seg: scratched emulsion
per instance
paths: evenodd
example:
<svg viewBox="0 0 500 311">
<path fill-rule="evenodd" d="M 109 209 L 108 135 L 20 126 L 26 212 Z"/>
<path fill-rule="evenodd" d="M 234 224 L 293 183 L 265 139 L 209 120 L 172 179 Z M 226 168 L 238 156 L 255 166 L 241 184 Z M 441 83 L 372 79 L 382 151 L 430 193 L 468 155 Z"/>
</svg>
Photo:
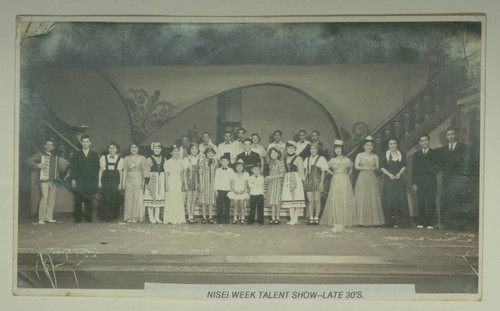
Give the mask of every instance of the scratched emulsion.
<svg viewBox="0 0 500 311">
<path fill-rule="evenodd" d="M 41 226 L 26 222 L 19 225 L 19 253 L 42 252 L 56 254 L 72 253 L 83 254 L 104 254 L 108 253 L 127 254 L 199 254 L 222 255 L 311 255 L 357 256 L 477 256 L 478 238 L 476 233 L 445 230 L 396 229 L 359 227 L 350 227 L 340 232 L 328 227 L 302 225 L 294 227 L 284 225 L 280 226 L 256 225 L 252 226 L 230 225 L 178 225 L 126 224 L 116 223 L 108 224 L 95 222 L 76 225 L 68 219 L 62 222 Z"/>
<path fill-rule="evenodd" d="M 436 65 L 444 65 L 464 57 L 464 49 L 479 50 L 481 28 L 480 23 L 467 22 L 411 23 L 293 23 L 231 24 L 157 23 L 62 23 L 56 22 L 48 33 L 24 38 L 21 50 L 21 66 L 56 67 L 132 66 L 143 65 L 194 65 L 283 64 L 292 65 L 386 63 L 428 63 Z"/>
</svg>

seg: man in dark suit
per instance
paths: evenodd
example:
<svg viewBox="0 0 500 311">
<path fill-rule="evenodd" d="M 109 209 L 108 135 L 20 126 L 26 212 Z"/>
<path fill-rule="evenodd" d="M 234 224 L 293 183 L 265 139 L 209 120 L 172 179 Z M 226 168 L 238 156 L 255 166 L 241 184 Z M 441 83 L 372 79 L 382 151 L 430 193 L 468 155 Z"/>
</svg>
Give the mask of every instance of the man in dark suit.
<svg viewBox="0 0 500 311">
<path fill-rule="evenodd" d="M 241 161 L 242 161 L 245 169 L 250 175 L 252 172 L 252 167 L 256 165 L 261 167 L 261 171 L 263 168 L 263 160 L 258 153 L 254 152 L 251 150 L 252 144 L 252 142 L 250 138 L 246 138 L 243 142 L 244 151 L 237 155 L 236 160 L 236 162 Z"/>
<path fill-rule="evenodd" d="M 319 155 L 324 157 L 328 160 L 329 159 L 328 155 L 328 151 L 326 147 L 323 142 L 320 141 L 320 132 L 317 130 L 315 130 L 311 132 L 311 141 L 303 150 L 300 154 L 299 154 L 302 159 L 304 159 L 310 156 L 310 147 L 313 143 L 314 144 L 318 146 L 318 153 Z"/>
<path fill-rule="evenodd" d="M 99 156 L 95 151 L 90 150 L 91 140 L 89 136 L 83 135 L 80 140 L 81 141 L 82 149 L 75 153 L 72 161 L 71 172 L 72 186 L 75 190 L 74 195 L 75 202 L 74 211 L 74 219 L 76 223 L 80 223 L 82 220 L 82 204 L 84 208 L 83 217 L 86 222 L 92 222 L 93 196 L 97 190 L 99 166 Z"/>
<path fill-rule="evenodd" d="M 464 230 L 467 222 L 467 217 L 466 213 L 467 207 L 463 199 L 463 195 L 467 187 L 467 169 L 466 169 L 468 149 L 467 145 L 458 142 L 458 131 L 454 128 L 448 128 L 446 131 L 446 136 L 448 143 L 440 148 L 440 168 L 443 173 L 443 191 L 441 199 L 441 216 L 445 225 L 450 228 Z"/>
<path fill-rule="evenodd" d="M 417 195 L 418 205 L 418 213 L 417 228 L 423 228 L 427 226 L 428 229 L 433 229 L 436 222 L 436 206 L 437 184 L 438 163 L 439 161 L 438 152 L 435 150 L 430 148 L 430 137 L 427 135 L 421 135 L 419 138 L 420 151 L 416 151 L 413 155 L 412 168 L 412 186 Z"/>
</svg>

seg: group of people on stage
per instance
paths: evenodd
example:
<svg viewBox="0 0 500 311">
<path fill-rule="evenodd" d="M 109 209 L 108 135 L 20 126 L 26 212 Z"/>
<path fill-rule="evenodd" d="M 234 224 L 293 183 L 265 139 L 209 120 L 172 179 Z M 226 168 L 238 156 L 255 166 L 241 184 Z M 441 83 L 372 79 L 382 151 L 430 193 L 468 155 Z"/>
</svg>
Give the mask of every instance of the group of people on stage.
<svg viewBox="0 0 500 311">
<path fill-rule="evenodd" d="M 217 146 L 212 142 L 210 132 L 203 133 L 201 143 L 192 143 L 187 135 L 181 138 L 182 145 L 171 145 L 166 156 L 161 142 L 152 142 L 150 156 L 141 155 L 139 143 L 131 142 L 126 157 L 121 157 L 119 145 L 112 142 L 107 145 L 105 153 L 100 156 L 90 148 L 92 142 L 90 136 L 81 136 L 82 149 L 75 153 L 71 163 L 53 154 L 54 142 L 50 140 L 45 141 L 44 150 L 27 159 L 27 165 L 40 170 L 41 201 L 39 206 L 38 223 L 55 222 L 53 218 L 56 184 L 68 178 L 75 193 L 74 220 L 78 223 L 82 221 L 91 222 L 93 213 L 93 195 L 99 190 L 101 194 L 97 216 L 105 222 L 117 220 L 120 216 L 120 207 L 124 204 L 123 220 L 127 222 L 143 222 L 145 217 L 152 223 L 178 224 L 183 223 L 196 224 L 194 214 L 196 202 L 202 206 L 202 223 L 264 223 L 264 200 L 271 208 L 270 224 L 280 224 L 281 209 L 289 209 L 290 225 L 297 224 L 301 210 L 307 207 L 307 223 L 340 227 L 357 225 L 372 226 L 409 227 L 411 223 L 408 206 L 407 192 L 403 175 L 407 166 L 406 155 L 399 150 L 397 139 L 389 139 L 386 153 L 379 156 L 373 153 L 373 138 L 369 136 L 362 142 L 363 151 L 356 155 L 354 163 L 347 157 L 341 140 L 334 140 L 333 157 L 328 161 L 328 152 L 320 138 L 320 131 L 313 131 L 309 142 L 305 130 L 298 131 L 299 141 L 281 142 L 282 132 L 277 129 L 273 134 L 273 142 L 266 147 L 262 146 L 260 137 L 256 132 L 246 139 L 246 129 L 241 128 L 236 131 L 237 139 L 233 140 L 233 132 L 224 132 L 224 141 Z M 444 210 L 453 215 L 452 209 L 446 209 L 454 200 L 452 193 L 459 182 L 454 176 L 462 175 L 465 145 L 457 142 L 457 131 L 452 128 L 447 130 L 448 145 L 439 150 L 431 149 L 429 135 L 419 137 L 420 150 L 414 153 L 412 169 L 412 185 L 418 196 L 418 227 L 432 229 L 436 223 L 436 176 L 439 170 L 444 170 Z M 377 170 L 384 174 L 383 192 L 380 196 L 376 174 Z M 359 173 L 353 188 L 350 178 L 354 169 Z M 326 201 L 322 207 L 322 196 L 327 193 Z M 329 190 L 325 181 L 331 175 Z M 247 203 L 251 213 L 246 217 Z M 233 209 L 232 220 L 229 213 L 232 205 Z M 124 203 L 120 192 L 124 190 Z"/>
</svg>

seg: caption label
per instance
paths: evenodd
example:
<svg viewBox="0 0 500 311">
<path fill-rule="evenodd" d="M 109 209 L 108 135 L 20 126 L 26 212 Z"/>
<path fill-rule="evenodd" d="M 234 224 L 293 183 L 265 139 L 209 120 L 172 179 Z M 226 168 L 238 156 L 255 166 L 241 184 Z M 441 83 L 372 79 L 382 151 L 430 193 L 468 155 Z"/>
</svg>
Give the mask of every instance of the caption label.
<svg viewBox="0 0 500 311">
<path fill-rule="evenodd" d="M 287 284 L 225 284 L 221 285 L 211 284 L 171 284 L 145 283 L 145 298 L 180 300 L 210 300 L 214 301 L 233 300 L 415 300 L 415 288 L 414 284 L 399 284 L 369 285 L 365 284 L 355 285 L 309 285 Z"/>
</svg>

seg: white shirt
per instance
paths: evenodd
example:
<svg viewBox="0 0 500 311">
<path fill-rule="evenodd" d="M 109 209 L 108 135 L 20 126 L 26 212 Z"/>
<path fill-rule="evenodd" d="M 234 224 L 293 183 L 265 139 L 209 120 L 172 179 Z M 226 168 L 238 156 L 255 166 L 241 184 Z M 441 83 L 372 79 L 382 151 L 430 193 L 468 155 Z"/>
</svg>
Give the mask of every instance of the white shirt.
<svg viewBox="0 0 500 311">
<path fill-rule="evenodd" d="M 310 143 L 310 141 L 306 140 L 303 142 L 299 141 L 298 143 L 297 141 L 297 146 L 296 153 L 297 155 L 301 155 L 300 154 Z"/>
<path fill-rule="evenodd" d="M 231 144 L 233 144 L 234 152 L 234 160 L 233 158 L 233 154 L 231 155 L 232 157 L 232 162 L 234 162 L 238 154 L 239 154 L 244 151 L 244 146 L 242 141 L 236 140 Z"/>
<path fill-rule="evenodd" d="M 228 168 L 219 167 L 221 168 L 217 168 L 215 175 L 214 188 L 215 190 L 230 191 L 231 189 L 230 185 L 230 181 L 233 179 L 235 174 L 232 168 L 228 167 Z"/>
<path fill-rule="evenodd" d="M 198 156 L 194 157 L 190 155 L 183 159 L 183 165 L 184 169 L 188 169 L 189 168 L 193 165 L 195 165 L 199 164 L 200 157 Z"/>
<path fill-rule="evenodd" d="M 449 150 L 454 150 L 456 147 L 457 142 L 453 142 L 455 143 L 449 143 Z"/>
<path fill-rule="evenodd" d="M 320 157 L 318 158 L 316 166 L 318 167 L 322 170 L 325 171 L 329 169 L 328 164 L 326 160 L 323 156 L 316 155 L 315 157 L 311 156 L 307 158 L 306 159 L 304 162 L 304 166 L 307 172 L 310 172 L 311 170 L 311 166 L 315 164 L 317 158 Z"/>
<path fill-rule="evenodd" d="M 219 144 L 217 151 L 217 159 L 220 160 L 220 159 L 225 153 L 229 153 L 230 155 L 230 162 L 234 162 L 235 157 L 236 159 L 237 154 L 235 150 L 235 145 L 232 143 L 234 142 L 221 142 L 223 143 Z"/>
<path fill-rule="evenodd" d="M 105 159 L 107 156 L 108 164 L 115 164 L 119 157 L 116 153 L 113 157 L 112 159 L 110 154 L 107 155 L 102 155 L 100 158 L 100 166 L 103 170 L 107 170 L 106 163 L 106 159 Z M 118 163 L 117 168 L 117 170 L 123 170 L 123 162 L 121 159 Z"/>
<path fill-rule="evenodd" d="M 82 149 L 83 153 L 84 153 L 85 157 L 87 157 L 90 149 Z"/>
<path fill-rule="evenodd" d="M 428 153 L 429 149 L 430 148 L 425 148 L 427 149 L 422 149 L 424 155 Z"/>
<path fill-rule="evenodd" d="M 256 176 L 257 175 L 253 175 L 249 177 L 248 182 L 250 190 L 250 195 L 263 195 L 264 193 L 264 178 L 262 175 Z"/>
</svg>

